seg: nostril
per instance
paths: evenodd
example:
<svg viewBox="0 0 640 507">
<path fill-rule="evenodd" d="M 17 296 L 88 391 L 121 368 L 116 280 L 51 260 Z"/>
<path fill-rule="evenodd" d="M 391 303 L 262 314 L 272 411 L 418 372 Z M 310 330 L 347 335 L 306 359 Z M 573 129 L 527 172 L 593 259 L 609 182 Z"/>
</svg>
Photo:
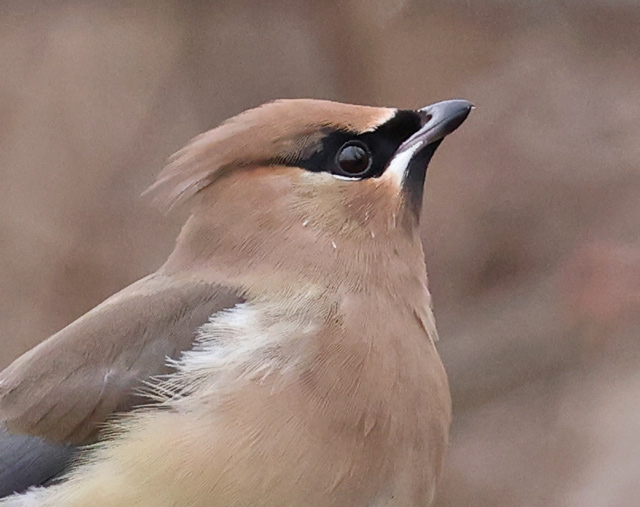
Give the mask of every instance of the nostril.
<svg viewBox="0 0 640 507">
<path fill-rule="evenodd" d="M 423 115 L 423 125 L 425 125 L 431 121 L 433 117 L 433 115 L 429 113 L 427 113 Z"/>
</svg>

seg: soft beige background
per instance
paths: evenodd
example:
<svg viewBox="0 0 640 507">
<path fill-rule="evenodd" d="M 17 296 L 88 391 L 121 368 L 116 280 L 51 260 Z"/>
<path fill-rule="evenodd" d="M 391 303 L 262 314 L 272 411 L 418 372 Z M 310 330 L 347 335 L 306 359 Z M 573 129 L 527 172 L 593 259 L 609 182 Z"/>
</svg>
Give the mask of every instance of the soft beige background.
<svg viewBox="0 0 640 507">
<path fill-rule="evenodd" d="M 249 107 L 277 97 L 312 97 L 411 108 L 446 98 L 465 97 L 479 105 L 469 120 L 440 150 L 429 172 L 424 225 L 425 247 L 441 337 L 440 347 L 451 378 L 455 407 L 453 440 L 438 506 L 585 506 L 638 507 L 640 492 L 640 0 L 555 0 L 346 1 L 181 2 L 4 1 L 0 10 L 0 367 L 120 288 L 157 267 L 171 250 L 181 217 L 163 217 L 138 197 L 170 154 L 196 134 Z"/>
</svg>

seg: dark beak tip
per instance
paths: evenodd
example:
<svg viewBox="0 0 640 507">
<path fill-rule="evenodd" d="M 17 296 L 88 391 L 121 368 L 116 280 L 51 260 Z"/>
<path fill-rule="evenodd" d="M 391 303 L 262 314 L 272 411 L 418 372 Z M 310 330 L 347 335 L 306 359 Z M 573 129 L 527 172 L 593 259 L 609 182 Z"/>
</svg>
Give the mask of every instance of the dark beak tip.
<svg viewBox="0 0 640 507">
<path fill-rule="evenodd" d="M 424 125 L 425 137 L 428 143 L 442 139 L 454 131 L 466 120 L 472 109 L 475 109 L 475 105 L 469 101 L 464 99 L 452 99 L 429 105 L 419 110 L 424 119 Z"/>
<path fill-rule="evenodd" d="M 421 110 L 431 115 L 435 120 L 440 119 L 445 120 L 450 117 L 467 116 L 474 107 L 475 109 L 475 105 L 469 101 L 462 99 L 453 99 L 449 100 L 443 101 L 427 106 Z"/>
</svg>

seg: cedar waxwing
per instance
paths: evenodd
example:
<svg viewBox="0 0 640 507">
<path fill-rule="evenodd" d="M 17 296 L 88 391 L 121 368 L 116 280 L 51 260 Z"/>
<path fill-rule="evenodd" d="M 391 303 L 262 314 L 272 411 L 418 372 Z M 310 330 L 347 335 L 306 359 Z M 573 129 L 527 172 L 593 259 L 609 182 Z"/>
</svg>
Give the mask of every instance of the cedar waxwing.
<svg viewBox="0 0 640 507">
<path fill-rule="evenodd" d="M 147 401 L 147 405 L 109 422 L 99 443 L 81 454 L 61 481 L 0 500 L 2 506 L 362 506 L 426 506 L 432 502 L 448 438 L 451 404 L 446 374 L 434 345 L 436 334 L 418 225 L 427 164 L 443 138 L 464 122 L 472 106 L 465 100 L 444 101 L 415 111 L 350 105 L 316 100 L 281 100 L 245 112 L 197 138 L 175 156 L 149 191 L 162 206 L 189 205 L 191 213 L 168 260 L 158 271 L 124 289 L 24 355 L 0 373 L 1 477 L 4 494 L 46 481 L 66 467 L 72 446 L 94 442 L 106 419 Z"/>
</svg>

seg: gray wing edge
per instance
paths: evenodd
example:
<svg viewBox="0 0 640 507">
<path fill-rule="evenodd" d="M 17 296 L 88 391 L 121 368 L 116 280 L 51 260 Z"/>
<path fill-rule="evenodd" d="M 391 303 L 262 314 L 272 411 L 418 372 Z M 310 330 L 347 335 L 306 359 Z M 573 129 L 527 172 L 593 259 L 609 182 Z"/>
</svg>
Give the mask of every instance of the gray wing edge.
<svg viewBox="0 0 640 507">
<path fill-rule="evenodd" d="M 64 446 L 52 444 L 39 437 L 22 435 L 11 435 L 4 429 L 0 427 L 0 499 L 15 493 L 20 493 L 32 486 L 44 484 L 62 473 L 65 469 L 78 449 L 72 446 Z"/>
</svg>

